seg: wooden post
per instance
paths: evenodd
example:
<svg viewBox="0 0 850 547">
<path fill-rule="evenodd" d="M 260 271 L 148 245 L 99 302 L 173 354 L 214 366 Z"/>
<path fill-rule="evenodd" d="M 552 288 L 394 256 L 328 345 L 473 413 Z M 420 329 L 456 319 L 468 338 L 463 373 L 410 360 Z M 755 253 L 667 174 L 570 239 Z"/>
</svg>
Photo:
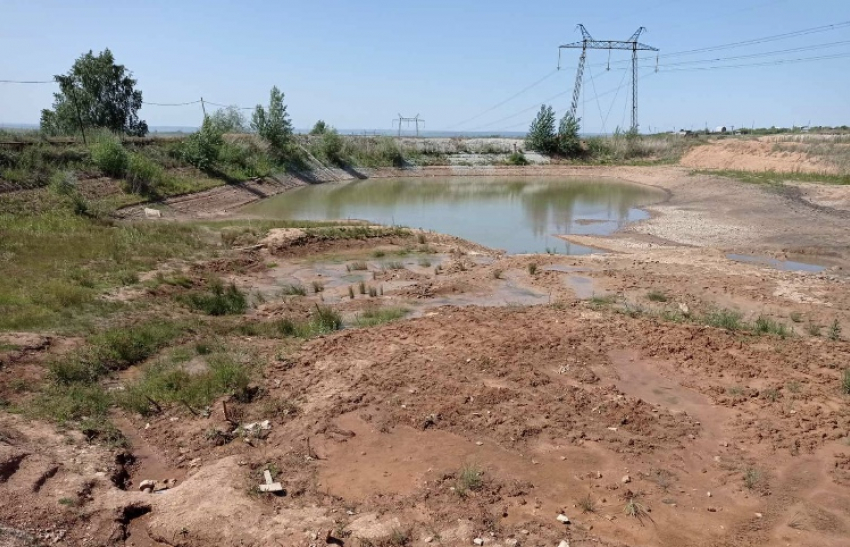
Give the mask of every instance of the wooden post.
<svg viewBox="0 0 850 547">
<path fill-rule="evenodd" d="M 201 102 L 204 119 L 206 119 L 206 114 L 205 105 L 203 97 L 200 98 Z"/>
<path fill-rule="evenodd" d="M 87 147 L 87 142 L 80 110 L 76 95 L 74 88 L 73 82 L 69 81 L 69 89 L 72 101 L 74 104 L 77 115 L 78 122 L 80 127 L 83 142 Z"/>
</svg>

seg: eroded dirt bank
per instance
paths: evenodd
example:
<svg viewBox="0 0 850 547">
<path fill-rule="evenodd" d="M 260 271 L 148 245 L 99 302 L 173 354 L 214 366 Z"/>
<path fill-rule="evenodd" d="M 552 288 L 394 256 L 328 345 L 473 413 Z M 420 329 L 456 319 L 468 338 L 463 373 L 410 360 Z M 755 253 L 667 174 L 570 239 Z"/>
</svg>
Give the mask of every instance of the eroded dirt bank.
<svg viewBox="0 0 850 547">
<path fill-rule="evenodd" d="M 321 237 L 297 228 L 258 235 L 210 260 L 170 262 L 146 278 L 176 280 L 128 290 L 121 297 L 146 302 L 148 314 L 184 317 L 176 299 L 214 273 L 252 296 L 251 308 L 232 323 L 215 323 L 215 341 L 258 364 L 248 395 L 218 397 L 205 409 L 182 404 L 148 405 L 145 416 L 116 408 L 116 421 L 133 445 L 123 450 L 87 441 L 85 435 L 7 413 L 0 414 L 0 518 L 6 545 L 46 542 L 73 545 L 491 545 L 712 546 L 841 546 L 850 532 L 850 409 L 842 384 L 850 343 L 850 293 L 847 289 L 848 221 L 843 210 L 809 204 L 797 195 L 669 168 L 627 167 L 591 171 L 670 190 L 670 200 L 650 207 L 654 217 L 610 238 L 570 238 L 612 251 L 588 256 L 507 256 L 445 235 L 412 232 L 360 238 Z M 14 378 L 42 374 L 47 362 L 77 342 L 54 335 L 15 337 L 15 350 L 3 353 L 0 392 L 8 402 L 26 398 Z M 340 312 L 346 329 L 306 339 L 268 329 L 313 316 L 322 305 Z M 196 375 L 211 366 L 206 340 L 194 326 L 182 341 L 180 366 Z M 727 252 L 794 258 L 826 267 L 820 272 L 783 271 L 764 264 L 729 261 Z M 109 388 L 120 394 L 153 363 L 174 359 L 169 349 L 109 380 Z M 258 492 L 266 469 L 285 491 L 277 495 Z M 371 311 L 403 310 L 394 322 L 370 325 Z M 153 494 L 139 491 L 143 479 L 175 482 Z M 558 174 L 590 174 L 581 168 Z"/>
</svg>

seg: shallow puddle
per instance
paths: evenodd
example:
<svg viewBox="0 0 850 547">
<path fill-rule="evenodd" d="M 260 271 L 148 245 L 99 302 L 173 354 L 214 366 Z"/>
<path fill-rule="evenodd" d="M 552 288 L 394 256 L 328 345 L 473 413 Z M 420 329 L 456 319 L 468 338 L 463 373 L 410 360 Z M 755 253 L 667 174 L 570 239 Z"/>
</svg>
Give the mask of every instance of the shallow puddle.
<svg viewBox="0 0 850 547">
<path fill-rule="evenodd" d="M 568 273 L 575 272 L 582 272 L 591 271 L 591 268 L 573 266 L 561 265 L 551 265 L 543 268 L 543 271 L 552 271 Z"/>
<path fill-rule="evenodd" d="M 592 298 L 595 294 L 593 279 L 588 277 L 576 275 L 569 275 L 564 278 L 564 281 L 570 289 L 574 292 L 577 299 L 582 300 Z"/>
<path fill-rule="evenodd" d="M 819 265 L 793 261 L 777 259 L 769 257 L 729 253 L 725 258 L 738 262 L 757 264 L 767 266 L 778 270 L 789 271 L 795 271 L 813 273 L 818 273 L 822 272 L 827 268 Z"/>
</svg>

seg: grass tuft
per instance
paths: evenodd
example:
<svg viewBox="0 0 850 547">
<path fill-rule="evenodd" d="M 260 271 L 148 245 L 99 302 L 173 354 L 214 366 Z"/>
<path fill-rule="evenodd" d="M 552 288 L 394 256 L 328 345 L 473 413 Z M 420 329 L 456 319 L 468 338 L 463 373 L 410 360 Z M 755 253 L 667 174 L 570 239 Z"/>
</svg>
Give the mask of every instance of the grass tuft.
<svg viewBox="0 0 850 547">
<path fill-rule="evenodd" d="M 397 320 L 405 316 L 410 311 L 406 308 L 402 307 L 385 307 L 381 308 L 368 308 L 359 315 L 356 320 L 356 326 L 361 327 L 370 327 Z"/>
<path fill-rule="evenodd" d="M 663 291 L 656 290 L 652 290 L 647 293 L 647 297 L 650 301 L 657 302 L 667 302 L 669 298 Z"/>
<path fill-rule="evenodd" d="M 179 296 L 177 299 L 181 300 L 191 308 L 209 315 L 216 316 L 242 314 L 247 310 L 248 302 L 245 294 L 232 283 L 226 286 L 219 280 L 213 280 L 210 285 L 208 293 L 197 292 Z"/>
<path fill-rule="evenodd" d="M 280 294 L 283 296 L 306 296 L 307 292 L 304 286 L 299 284 L 288 284 L 281 287 Z"/>
<path fill-rule="evenodd" d="M 483 471 L 476 464 L 465 464 L 459 471 L 455 488 L 457 493 L 462 497 L 468 496 L 470 492 L 480 490 L 483 486 Z"/>
</svg>

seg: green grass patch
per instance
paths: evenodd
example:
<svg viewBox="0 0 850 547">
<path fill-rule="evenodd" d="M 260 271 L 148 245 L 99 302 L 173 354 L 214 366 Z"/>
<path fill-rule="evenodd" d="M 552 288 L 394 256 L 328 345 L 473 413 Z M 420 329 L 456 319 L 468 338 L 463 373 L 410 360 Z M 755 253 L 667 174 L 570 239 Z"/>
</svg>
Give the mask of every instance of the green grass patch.
<svg viewBox="0 0 850 547">
<path fill-rule="evenodd" d="M 735 179 L 746 183 L 759 184 L 770 186 L 780 186 L 787 182 L 800 182 L 845 185 L 850 184 L 850 175 L 838 175 L 811 173 L 801 173 L 797 172 L 789 173 L 781 173 L 773 171 L 762 171 L 756 172 L 733 170 L 694 170 L 690 174 L 718 176 Z"/>
<path fill-rule="evenodd" d="M 791 334 L 791 330 L 784 324 L 764 316 L 759 316 L 751 327 L 755 334 L 770 334 L 779 336 L 782 338 L 786 338 Z"/>
<path fill-rule="evenodd" d="M 194 310 L 202 312 L 208 315 L 216 316 L 242 314 L 248 309 L 247 296 L 232 283 L 226 286 L 220 280 L 213 280 L 206 292 L 194 292 L 184 295 L 180 295 L 178 299 Z"/>
<path fill-rule="evenodd" d="M 106 289 L 133 281 L 138 273 L 152 269 L 157 264 L 170 258 L 191 256 L 203 246 L 198 230 L 192 226 L 169 223 L 113 223 L 74 214 L 67 203 L 57 196 L 47 196 L 52 205 L 48 211 L 29 214 L 26 210 L 0 213 L 0 324 L 0 330 L 35 330 L 54 327 L 73 327 L 80 321 L 95 316 L 101 317 L 123 306 L 119 304 L 97 298 Z"/>
<path fill-rule="evenodd" d="M 125 369 L 148 358 L 180 336 L 183 330 L 181 325 L 168 321 L 152 320 L 147 322 L 111 328 L 90 337 L 87 344 L 82 348 L 49 364 L 49 374 L 54 383 L 66 386 L 79 383 L 87 384 L 95 382 L 110 372 Z"/>
<path fill-rule="evenodd" d="M 206 369 L 198 372 L 189 371 L 179 359 L 162 359 L 145 367 L 140 379 L 128 385 L 117 401 L 122 408 L 145 415 L 155 412 L 169 405 L 178 404 L 187 405 L 191 408 L 200 408 L 208 405 L 221 395 L 232 394 L 237 396 L 247 390 L 255 364 L 249 355 L 239 353 L 222 351 L 205 355 Z"/>
<path fill-rule="evenodd" d="M 358 315 L 355 321 L 355 325 L 359 327 L 370 327 L 400 319 L 408 313 L 409 309 L 402 307 L 383 307 L 381 308 L 368 308 Z"/>
<path fill-rule="evenodd" d="M 714 327 L 721 328 L 732 331 L 742 330 L 745 326 L 742 314 L 738 311 L 726 309 L 718 309 L 710 312 L 701 317 L 701 321 L 705 324 Z"/>
<path fill-rule="evenodd" d="M 316 309 L 307 320 L 301 320 L 286 318 L 275 322 L 275 327 L 280 335 L 285 336 L 292 336 L 302 338 L 308 338 L 333 332 L 342 328 L 342 316 L 336 311 L 329 307 L 323 306 L 316 306 Z"/>
</svg>

